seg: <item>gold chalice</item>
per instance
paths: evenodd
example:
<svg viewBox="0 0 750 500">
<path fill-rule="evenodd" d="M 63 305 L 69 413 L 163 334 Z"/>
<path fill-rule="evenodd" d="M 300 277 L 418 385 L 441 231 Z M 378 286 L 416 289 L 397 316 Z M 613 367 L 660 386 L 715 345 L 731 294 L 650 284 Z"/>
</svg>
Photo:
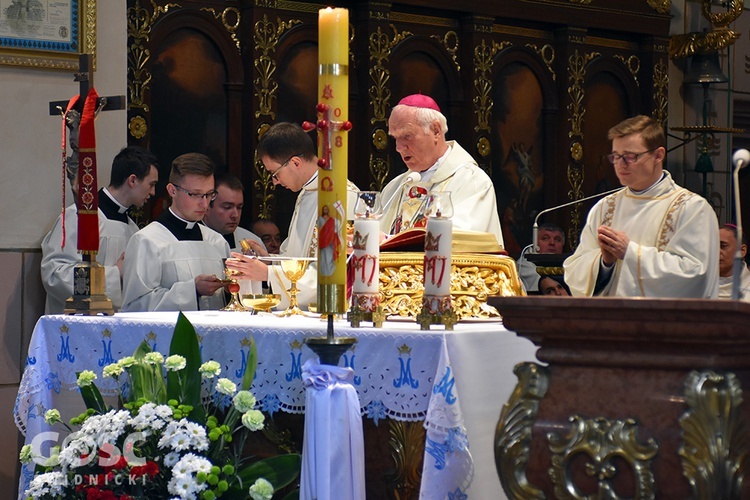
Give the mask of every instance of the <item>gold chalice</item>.
<svg viewBox="0 0 750 500">
<path fill-rule="evenodd" d="M 297 298 L 298 291 L 297 282 L 305 273 L 310 262 L 316 259 L 312 257 L 295 257 L 280 259 L 280 264 L 285 275 L 291 282 L 289 291 L 290 299 L 289 307 L 280 316 L 304 315 L 304 312 L 299 308 Z"/>
<path fill-rule="evenodd" d="M 228 290 L 231 295 L 231 301 L 220 311 L 246 312 L 247 310 L 241 302 L 239 296 L 240 286 L 234 276 L 238 274 L 234 269 L 225 268 L 225 274 L 228 281 L 229 279 Z"/>
<path fill-rule="evenodd" d="M 281 297 L 279 294 L 242 294 L 241 301 L 244 306 L 253 310 L 252 314 L 257 314 L 258 311 L 271 313 L 271 309 L 280 303 Z"/>
</svg>

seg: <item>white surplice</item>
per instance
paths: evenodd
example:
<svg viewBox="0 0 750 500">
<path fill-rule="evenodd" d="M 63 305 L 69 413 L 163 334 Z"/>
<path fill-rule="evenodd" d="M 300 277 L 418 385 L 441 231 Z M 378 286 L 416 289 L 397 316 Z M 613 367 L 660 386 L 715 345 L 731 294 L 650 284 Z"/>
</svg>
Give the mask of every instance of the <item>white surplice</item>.
<svg viewBox="0 0 750 500">
<path fill-rule="evenodd" d="M 627 234 L 630 241 L 623 260 L 616 260 L 611 277 L 598 295 L 604 296 L 637 297 L 716 298 L 718 294 L 718 224 L 716 214 L 704 198 L 676 185 L 666 170 L 663 178 L 644 192 L 636 193 L 627 188 L 601 199 L 590 211 L 576 251 L 564 262 L 565 280 L 574 296 L 593 296 L 601 263 L 601 252 L 597 239 L 598 226 L 605 225 Z"/>
<path fill-rule="evenodd" d="M 235 230 L 233 234 L 234 235 L 235 247 L 230 249 L 233 252 L 243 253 L 242 252 L 240 241 L 246 239 L 258 242 L 265 249 L 265 245 L 262 241 L 262 239 L 250 231 L 244 228 L 238 226 Z M 240 286 L 240 294 L 258 294 L 262 293 L 262 282 L 250 280 L 238 279 L 237 281 Z"/>
<path fill-rule="evenodd" d="M 279 250 L 281 255 L 292 257 L 317 257 L 318 244 L 316 227 L 318 216 L 318 175 L 317 171 L 303 187 L 298 195 L 289 228 L 288 236 L 282 243 Z M 317 264 L 314 260 L 308 267 L 304 275 L 297 283 L 298 293 L 297 297 L 300 308 L 305 308 L 311 303 L 317 303 Z M 268 266 L 268 279 L 273 293 L 281 295 L 281 301 L 277 308 L 281 310 L 286 309 L 289 304 L 289 295 L 290 281 L 286 278 L 280 265 L 276 264 Z M 348 181 L 347 186 L 347 220 L 353 220 L 358 189 L 356 185 Z"/>
<path fill-rule="evenodd" d="M 222 259 L 229 257 L 229 245 L 219 233 L 203 225 L 198 224 L 204 241 L 180 241 L 161 223 L 154 221 L 133 236 L 127 246 L 123 274 L 123 311 L 183 311 L 219 309 L 224 306 L 224 289 L 220 288 L 213 296 L 197 296 L 194 278 L 202 274 L 212 274 L 222 278 L 224 271 Z"/>
<path fill-rule="evenodd" d="M 739 292 L 741 301 L 750 302 L 750 271 L 743 262 L 741 271 Z M 733 276 L 728 277 L 719 277 L 719 292 L 718 297 L 722 299 L 731 299 L 733 284 Z"/>
<path fill-rule="evenodd" d="M 66 300 L 73 295 L 73 274 L 75 265 L 83 260 L 77 249 L 77 232 L 78 222 L 76 204 L 67 207 L 65 211 L 65 244 L 62 248 L 62 216 L 58 217 L 53 227 L 41 242 L 42 251 L 41 276 L 44 287 L 47 293 L 47 297 L 45 314 L 60 314 L 64 312 Z M 130 237 L 138 231 L 138 227 L 130 218 L 127 223 L 108 219 L 99 208 L 99 249 L 95 260 L 105 268 L 105 292 L 112 302 L 114 310 L 118 311 L 123 303 L 120 273 L 116 263 L 124 251 Z"/>
</svg>

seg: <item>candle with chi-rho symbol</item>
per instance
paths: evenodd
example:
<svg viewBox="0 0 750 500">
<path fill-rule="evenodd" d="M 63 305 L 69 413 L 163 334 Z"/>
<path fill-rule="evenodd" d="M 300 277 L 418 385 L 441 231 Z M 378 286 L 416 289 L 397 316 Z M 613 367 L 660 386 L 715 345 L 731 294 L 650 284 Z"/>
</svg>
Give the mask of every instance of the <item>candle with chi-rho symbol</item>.
<svg viewBox="0 0 750 500">
<path fill-rule="evenodd" d="M 426 209 L 427 221 L 426 225 L 424 265 L 423 270 L 425 296 L 450 296 L 450 290 L 452 240 L 452 221 L 453 209 L 449 191 L 429 193 Z"/>
<path fill-rule="evenodd" d="M 380 193 L 373 191 L 362 191 L 357 194 L 358 198 L 355 208 L 354 232 L 352 242 L 353 247 L 352 260 L 352 265 L 354 269 L 354 281 L 352 290 L 355 296 L 364 294 L 375 295 L 374 299 L 377 299 L 379 279 L 379 249 L 380 227 L 379 219 L 382 214 L 380 198 Z M 376 306 L 380 301 L 371 299 L 367 301 L 370 307 Z"/>
</svg>

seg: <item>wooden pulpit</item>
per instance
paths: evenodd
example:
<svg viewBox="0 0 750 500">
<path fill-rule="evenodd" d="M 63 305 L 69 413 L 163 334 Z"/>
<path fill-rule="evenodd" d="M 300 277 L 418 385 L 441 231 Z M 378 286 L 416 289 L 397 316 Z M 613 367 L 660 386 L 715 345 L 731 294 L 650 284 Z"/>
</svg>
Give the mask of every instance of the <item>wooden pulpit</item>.
<svg viewBox="0 0 750 500">
<path fill-rule="evenodd" d="M 491 297 L 488 302 L 501 312 L 505 327 L 539 345 L 537 359 L 546 365 L 526 362 L 515 367 L 518 383 L 500 415 L 494 443 L 497 470 L 507 497 L 515 499 L 590 498 L 737 499 L 750 497 L 750 478 L 744 477 L 750 470 L 750 401 L 744 402 L 750 383 L 750 304 L 730 300 L 582 298 L 542 297 Z"/>
</svg>

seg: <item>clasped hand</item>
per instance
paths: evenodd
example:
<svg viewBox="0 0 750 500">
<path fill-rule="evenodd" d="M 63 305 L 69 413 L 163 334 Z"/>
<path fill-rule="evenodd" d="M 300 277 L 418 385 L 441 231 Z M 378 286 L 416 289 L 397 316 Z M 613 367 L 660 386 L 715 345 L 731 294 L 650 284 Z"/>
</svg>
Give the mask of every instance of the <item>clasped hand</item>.
<svg viewBox="0 0 750 500">
<path fill-rule="evenodd" d="M 603 225 L 598 228 L 597 233 L 597 240 L 601 249 L 603 262 L 608 266 L 612 265 L 615 261 L 624 259 L 630 240 L 625 232 L 617 231 L 610 227 Z"/>
</svg>

